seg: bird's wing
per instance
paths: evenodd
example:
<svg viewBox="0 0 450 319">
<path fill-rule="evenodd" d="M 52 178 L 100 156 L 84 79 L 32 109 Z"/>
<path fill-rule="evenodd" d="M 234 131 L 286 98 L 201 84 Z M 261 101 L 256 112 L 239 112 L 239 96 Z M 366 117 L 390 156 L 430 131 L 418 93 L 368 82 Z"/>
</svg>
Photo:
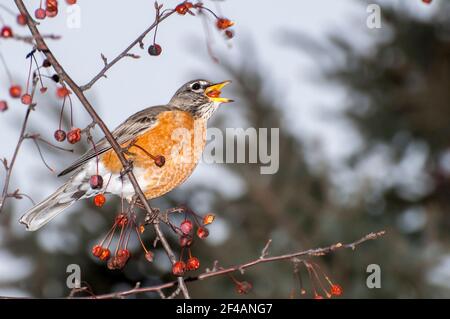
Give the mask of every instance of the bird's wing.
<svg viewBox="0 0 450 319">
<path fill-rule="evenodd" d="M 119 145 L 121 145 L 132 140 L 145 131 L 150 129 L 156 125 L 158 113 L 159 114 L 163 112 L 172 110 L 172 108 L 168 106 L 153 106 L 138 112 L 131 116 L 116 128 L 112 133 Z M 111 146 L 105 137 L 103 138 L 96 143 L 95 150 L 93 147 L 67 168 L 57 175 L 59 176 L 57 177 L 65 175 L 73 171 L 91 159 L 111 149 Z"/>
</svg>

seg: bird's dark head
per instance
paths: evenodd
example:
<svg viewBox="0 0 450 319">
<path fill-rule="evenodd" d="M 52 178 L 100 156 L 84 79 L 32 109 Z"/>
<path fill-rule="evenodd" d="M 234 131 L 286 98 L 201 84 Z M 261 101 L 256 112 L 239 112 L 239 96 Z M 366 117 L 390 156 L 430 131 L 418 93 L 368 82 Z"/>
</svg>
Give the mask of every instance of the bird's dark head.
<svg viewBox="0 0 450 319">
<path fill-rule="evenodd" d="M 195 118 L 209 119 L 216 110 L 220 104 L 232 102 L 233 100 L 226 98 L 220 97 L 222 88 L 232 81 L 226 81 L 214 84 L 209 81 L 200 79 L 191 81 L 185 84 L 180 88 L 176 92 L 169 103 L 170 105 L 192 113 Z"/>
</svg>

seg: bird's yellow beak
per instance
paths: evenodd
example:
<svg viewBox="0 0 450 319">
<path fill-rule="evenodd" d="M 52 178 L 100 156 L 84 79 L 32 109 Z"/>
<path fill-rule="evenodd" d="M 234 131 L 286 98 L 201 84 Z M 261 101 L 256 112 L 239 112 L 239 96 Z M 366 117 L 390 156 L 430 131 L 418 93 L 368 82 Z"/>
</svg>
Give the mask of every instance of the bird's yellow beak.
<svg viewBox="0 0 450 319">
<path fill-rule="evenodd" d="M 208 98 L 214 102 L 222 103 L 226 103 L 233 102 L 233 100 L 231 99 L 220 97 L 221 93 L 221 89 L 230 83 L 232 82 L 230 81 L 225 81 L 220 83 L 214 84 L 210 86 L 205 89 L 205 94 Z"/>
</svg>

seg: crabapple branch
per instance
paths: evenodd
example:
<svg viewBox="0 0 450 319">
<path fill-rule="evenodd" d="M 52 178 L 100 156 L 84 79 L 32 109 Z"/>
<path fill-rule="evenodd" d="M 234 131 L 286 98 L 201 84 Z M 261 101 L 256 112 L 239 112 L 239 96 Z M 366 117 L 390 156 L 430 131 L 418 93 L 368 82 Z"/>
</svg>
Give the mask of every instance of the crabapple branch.
<svg viewBox="0 0 450 319">
<path fill-rule="evenodd" d="M 141 203 L 144 207 L 148 215 L 151 215 L 153 220 L 157 219 L 157 213 L 150 206 L 133 173 L 129 162 L 125 157 L 122 149 L 106 125 L 85 96 L 83 91 L 67 73 L 50 50 L 38 29 L 36 23 L 31 17 L 22 0 L 14 0 L 20 13 L 27 17 L 27 24 L 36 42 L 37 49 L 44 54 L 59 76 L 61 81 L 66 83 L 78 98 L 85 109 L 89 114 L 94 122 L 100 127 L 111 146 L 117 155 Z M 173 263 L 175 259 L 174 254 L 169 245 L 164 235 L 160 230 L 157 223 L 155 225 L 155 230 L 167 254 Z M 181 290 L 185 298 L 190 298 L 182 277 L 178 281 Z M 118 57 L 111 62 L 112 64 L 104 66 L 107 67 L 102 74 L 129 52 L 127 50 L 124 55 Z M 157 6 L 157 17 L 155 26 L 163 19 L 159 17 L 159 11 L 161 7 Z M 139 37 L 130 48 L 130 49 L 137 43 L 143 41 Z M 169 13 L 162 17 L 168 18 Z"/>
<path fill-rule="evenodd" d="M 96 75 L 86 84 L 80 87 L 83 92 L 91 88 L 100 78 L 105 77 L 106 72 L 114 65 L 122 59 L 126 57 L 131 57 L 136 58 L 137 56 L 129 53 L 130 50 L 134 48 L 138 44 L 140 44 L 141 48 L 143 47 L 142 42 L 146 35 L 150 32 L 163 21 L 173 14 L 175 11 L 170 9 L 166 14 L 161 15 L 160 10 L 160 6 L 155 5 L 156 13 L 156 17 L 154 22 L 136 39 L 123 51 L 116 57 L 112 61 L 108 63 L 107 58 L 102 54 L 101 56 L 104 63 L 104 66 L 100 72 Z"/>
<path fill-rule="evenodd" d="M 258 258 L 245 263 L 225 268 L 217 269 L 216 264 L 213 270 L 205 272 L 195 277 L 187 277 L 184 281 L 189 282 L 204 280 L 210 278 L 233 273 L 237 271 L 242 272 L 259 264 L 293 259 L 306 256 L 311 257 L 326 255 L 341 249 L 348 249 L 355 250 L 355 248 L 363 243 L 371 240 L 375 240 L 385 235 L 386 231 L 382 230 L 382 231 L 370 233 L 355 241 L 347 244 L 340 243 L 336 243 L 327 247 L 311 249 L 277 256 L 267 257 L 268 253 L 268 245 L 266 244 L 261 254 Z M 132 295 L 149 292 L 157 292 L 161 295 L 162 290 L 165 289 L 177 286 L 178 281 L 172 281 L 163 284 L 147 287 L 141 287 L 138 285 L 132 289 L 120 292 L 98 295 L 93 295 L 80 298 L 99 299 L 121 298 Z"/>
<path fill-rule="evenodd" d="M 20 149 L 24 140 L 27 138 L 26 131 L 30 114 L 34 109 L 35 105 L 33 101 L 34 100 L 34 96 L 38 81 L 38 77 L 34 77 L 32 83 L 31 98 L 31 102 L 27 109 L 21 128 L 18 142 L 17 143 L 10 162 L 8 164 L 5 159 L 3 162 L 6 172 L 4 184 L 2 192 L 0 199 L 0 214 L 5 204 L 8 197 L 20 198 L 15 195 L 18 195 L 18 191 L 12 194 L 8 194 L 8 190 L 13 169 L 15 163 Z"/>
</svg>

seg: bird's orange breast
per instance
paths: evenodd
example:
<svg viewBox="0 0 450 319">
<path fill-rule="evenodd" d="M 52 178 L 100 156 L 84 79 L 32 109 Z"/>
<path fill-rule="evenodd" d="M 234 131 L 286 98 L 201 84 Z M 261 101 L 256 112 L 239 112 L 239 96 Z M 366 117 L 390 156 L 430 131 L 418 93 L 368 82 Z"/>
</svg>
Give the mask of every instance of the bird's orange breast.
<svg viewBox="0 0 450 319">
<path fill-rule="evenodd" d="M 160 113 L 157 118 L 157 122 L 151 128 L 135 138 L 134 144 L 129 147 L 130 154 L 125 156 L 133 161 L 135 174 L 143 174 L 145 178 L 145 185 L 140 185 L 148 199 L 158 197 L 168 192 L 182 183 L 189 177 L 196 166 L 200 158 L 205 145 L 206 137 L 206 121 L 199 119 L 195 120 L 190 113 L 182 111 L 168 111 Z M 113 173 L 119 173 L 122 169 L 122 165 L 114 151 L 110 150 L 103 155 L 100 159 L 105 168 Z M 164 156 L 166 162 L 162 167 L 158 167 L 155 162 L 146 152 L 150 153 L 153 156 Z M 126 148 L 130 142 L 121 146 Z"/>
</svg>

